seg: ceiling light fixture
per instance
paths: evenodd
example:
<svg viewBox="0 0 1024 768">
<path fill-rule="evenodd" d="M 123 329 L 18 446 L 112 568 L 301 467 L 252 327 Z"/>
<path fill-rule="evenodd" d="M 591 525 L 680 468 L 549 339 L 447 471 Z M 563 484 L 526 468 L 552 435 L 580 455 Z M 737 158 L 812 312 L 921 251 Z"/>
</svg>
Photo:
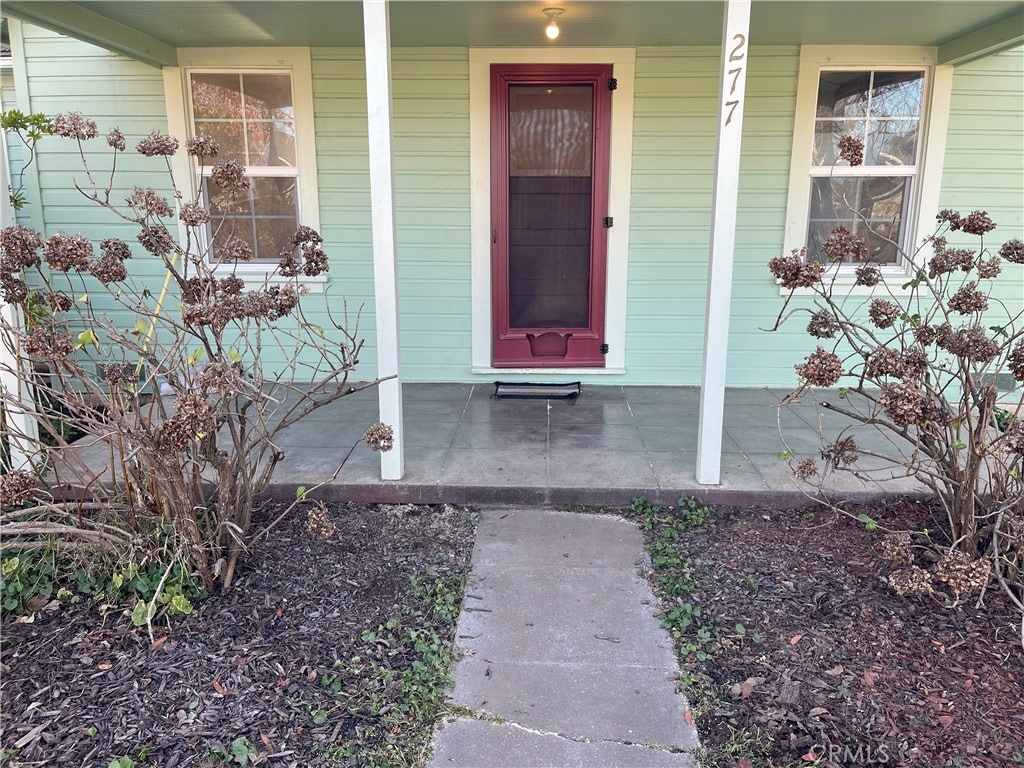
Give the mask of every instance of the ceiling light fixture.
<svg viewBox="0 0 1024 768">
<path fill-rule="evenodd" d="M 545 34 L 549 39 L 553 40 L 558 37 L 560 32 L 557 21 L 558 17 L 565 11 L 561 8 L 546 8 L 542 11 L 548 19 L 548 23 L 545 30 Z"/>
</svg>

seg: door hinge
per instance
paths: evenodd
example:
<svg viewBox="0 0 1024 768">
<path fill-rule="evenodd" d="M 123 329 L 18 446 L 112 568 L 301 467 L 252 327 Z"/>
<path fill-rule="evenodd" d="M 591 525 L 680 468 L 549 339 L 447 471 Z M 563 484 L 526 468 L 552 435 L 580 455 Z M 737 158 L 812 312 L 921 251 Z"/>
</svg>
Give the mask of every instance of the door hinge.
<svg viewBox="0 0 1024 768">
<path fill-rule="evenodd" d="M 614 223 L 613 217 L 609 216 L 608 217 L 604 217 L 602 223 L 604 228 L 612 228 Z"/>
<path fill-rule="evenodd" d="M 492 228 L 492 244 L 496 244 L 497 242 L 497 232 L 496 228 Z"/>
<path fill-rule="evenodd" d="M 607 84 L 607 88 L 609 91 L 613 91 L 617 89 L 617 78 L 609 78 Z"/>
<path fill-rule="evenodd" d="M 600 345 L 600 352 L 603 354 L 608 354 L 609 350 L 609 345 L 607 343 Z"/>
</svg>

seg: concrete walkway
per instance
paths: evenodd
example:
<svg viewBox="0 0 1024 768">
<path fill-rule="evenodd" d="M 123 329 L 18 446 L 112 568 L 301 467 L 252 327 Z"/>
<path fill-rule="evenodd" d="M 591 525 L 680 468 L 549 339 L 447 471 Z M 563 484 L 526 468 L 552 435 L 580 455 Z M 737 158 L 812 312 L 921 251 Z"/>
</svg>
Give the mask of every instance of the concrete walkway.
<svg viewBox="0 0 1024 768">
<path fill-rule="evenodd" d="M 456 638 L 457 661 L 451 702 L 468 713 L 442 723 L 435 735 L 432 768 L 650 768 L 697 765 L 691 753 L 698 745 L 696 730 L 685 722 L 687 701 L 677 689 L 679 669 L 669 634 L 658 625 L 656 600 L 641 573 L 648 563 L 639 530 L 633 523 L 618 518 L 539 509 L 494 509 L 483 512 L 472 557 L 472 568 Z"/>
</svg>

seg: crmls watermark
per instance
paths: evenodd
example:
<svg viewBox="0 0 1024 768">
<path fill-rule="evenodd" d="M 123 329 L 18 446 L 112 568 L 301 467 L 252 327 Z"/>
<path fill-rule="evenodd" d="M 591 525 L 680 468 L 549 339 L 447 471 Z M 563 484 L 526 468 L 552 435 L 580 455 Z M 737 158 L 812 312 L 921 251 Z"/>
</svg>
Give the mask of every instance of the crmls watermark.
<svg viewBox="0 0 1024 768">
<path fill-rule="evenodd" d="M 805 759 L 813 755 L 816 764 L 820 761 L 845 766 L 878 765 L 888 764 L 892 758 L 890 753 L 885 745 L 861 745 L 855 746 L 831 744 L 826 746 L 816 744 L 810 751 L 809 755 L 804 755 Z"/>
</svg>

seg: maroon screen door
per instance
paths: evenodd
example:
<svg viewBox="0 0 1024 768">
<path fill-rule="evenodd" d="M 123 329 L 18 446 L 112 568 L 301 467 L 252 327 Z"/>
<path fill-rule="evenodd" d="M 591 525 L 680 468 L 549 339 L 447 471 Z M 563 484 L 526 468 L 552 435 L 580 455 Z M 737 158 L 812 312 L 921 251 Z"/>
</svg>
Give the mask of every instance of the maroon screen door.
<svg viewBox="0 0 1024 768">
<path fill-rule="evenodd" d="M 491 65 L 492 188 L 493 365 L 497 367 L 603 367 L 604 323 L 606 282 L 607 202 L 612 69 L 610 65 Z"/>
</svg>

